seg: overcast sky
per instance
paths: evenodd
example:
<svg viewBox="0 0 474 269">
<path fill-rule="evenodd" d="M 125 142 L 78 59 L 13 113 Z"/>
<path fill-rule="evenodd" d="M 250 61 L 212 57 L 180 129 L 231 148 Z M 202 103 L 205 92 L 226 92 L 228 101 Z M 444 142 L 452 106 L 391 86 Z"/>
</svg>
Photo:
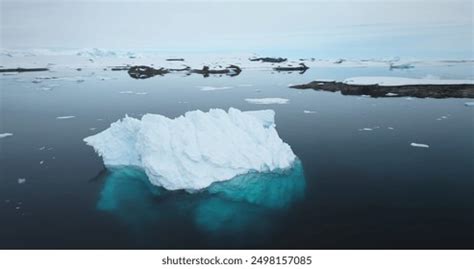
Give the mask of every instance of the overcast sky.
<svg viewBox="0 0 474 269">
<path fill-rule="evenodd" d="M 267 52 L 290 51 L 300 53 L 320 53 L 348 56 L 367 56 L 372 53 L 391 55 L 433 57 L 440 54 L 453 58 L 473 58 L 473 1 L 423 1 L 415 3 L 400 0 L 395 2 L 381 1 L 366 2 L 358 1 L 310 1 L 297 3 L 293 1 L 237 1 L 204 2 L 200 1 L 142 1 L 106 0 L 89 2 L 80 0 L 28 1 L 1 0 L 1 44 L 3 48 L 88 48 L 93 47 L 117 49 L 157 49 L 183 51 L 228 51 Z"/>
</svg>

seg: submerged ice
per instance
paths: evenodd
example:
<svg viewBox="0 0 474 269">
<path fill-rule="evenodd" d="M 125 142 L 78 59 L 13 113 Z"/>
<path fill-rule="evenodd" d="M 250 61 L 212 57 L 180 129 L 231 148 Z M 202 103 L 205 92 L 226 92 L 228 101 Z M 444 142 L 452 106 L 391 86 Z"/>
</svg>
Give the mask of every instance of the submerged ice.
<svg viewBox="0 0 474 269">
<path fill-rule="evenodd" d="M 112 214 L 125 223 L 129 224 L 135 232 L 139 234 L 149 229 L 155 230 L 161 226 L 168 226 L 170 222 L 183 223 L 188 223 L 205 232 L 230 234 L 235 241 L 245 235 L 247 240 L 254 240 L 252 233 L 264 229 L 267 233 L 269 229 L 276 226 L 276 218 L 283 216 L 296 203 L 304 197 L 306 184 L 302 165 L 300 161 L 296 160 L 292 167 L 283 171 L 265 172 L 253 172 L 238 176 L 228 181 L 212 183 L 208 188 L 192 194 L 184 192 L 169 191 L 151 184 L 143 170 L 133 167 L 121 167 L 113 168 L 103 171 L 96 180 L 104 179 L 104 184 L 97 205 L 97 209 Z"/>
<path fill-rule="evenodd" d="M 221 109 L 212 109 L 208 112 L 203 112 L 199 110 L 188 112 L 183 116 L 171 119 L 161 115 L 147 114 L 140 120 L 126 116 L 125 118 L 111 124 L 109 128 L 102 132 L 84 139 L 87 144 L 93 147 L 102 158 L 106 167 L 127 166 L 133 166 L 143 169 L 152 184 L 171 190 L 183 189 L 188 190 L 196 190 L 205 188 L 216 182 L 229 180 L 239 175 L 243 175 L 252 172 L 263 172 L 280 171 L 290 168 L 294 163 L 296 158 L 289 145 L 283 142 L 275 129 L 274 116 L 274 111 L 270 110 L 251 111 L 243 112 L 237 109 L 231 108 L 227 112 Z"/>
</svg>

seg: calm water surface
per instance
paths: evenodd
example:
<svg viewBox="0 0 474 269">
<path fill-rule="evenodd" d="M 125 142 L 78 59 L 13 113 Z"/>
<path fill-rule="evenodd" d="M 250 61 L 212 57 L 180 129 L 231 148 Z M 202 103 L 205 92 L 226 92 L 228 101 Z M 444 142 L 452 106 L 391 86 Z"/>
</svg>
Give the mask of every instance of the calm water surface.
<svg viewBox="0 0 474 269">
<path fill-rule="evenodd" d="M 474 242 L 474 108 L 463 105 L 468 99 L 373 98 L 358 96 L 344 96 L 337 93 L 290 89 L 287 84 L 305 83 L 318 78 L 340 79 L 362 75 L 384 75 L 414 77 L 433 75 L 445 78 L 472 78 L 472 67 L 419 67 L 406 71 L 390 71 L 386 68 L 313 68 L 304 74 L 274 73 L 262 70 L 245 70 L 237 77 L 211 77 L 171 75 L 143 80 L 133 80 L 124 72 L 94 70 L 29 73 L 2 76 L 0 93 L 1 133 L 9 132 L 15 135 L 0 140 L 0 248 L 474 248 Z M 291 146 L 300 161 L 287 174 L 268 174 L 243 176 L 198 193 L 170 192 L 151 186 L 143 172 L 127 168 L 107 171 L 93 149 L 81 140 L 105 129 L 112 123 L 126 115 L 138 117 L 147 112 L 176 117 L 191 110 L 230 107 L 246 110 L 273 109 L 276 113 L 276 124 L 280 137 Z M 244 98 L 259 98 L 277 97 L 290 99 L 289 104 L 259 105 L 247 103 Z M 53 76 L 74 78 L 69 80 L 44 80 L 40 83 L 31 83 L 38 76 Z M 201 86 L 232 87 L 224 90 L 202 91 Z M 411 142 L 429 144 L 429 149 L 410 147 Z M 18 178 L 25 178 L 26 182 L 19 185 Z M 59 116 L 76 116 L 60 120 Z M 369 127 L 373 131 L 360 131 Z"/>
</svg>

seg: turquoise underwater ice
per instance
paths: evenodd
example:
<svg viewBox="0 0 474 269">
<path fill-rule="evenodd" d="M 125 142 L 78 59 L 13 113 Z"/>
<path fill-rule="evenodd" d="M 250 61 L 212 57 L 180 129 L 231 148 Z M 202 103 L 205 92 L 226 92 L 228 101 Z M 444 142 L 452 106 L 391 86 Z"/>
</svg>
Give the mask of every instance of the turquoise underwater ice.
<svg viewBox="0 0 474 269">
<path fill-rule="evenodd" d="M 193 192 L 179 191 L 171 191 L 152 185 L 143 170 L 132 167 L 119 167 L 107 170 L 104 185 L 97 203 L 97 209 L 112 215 L 125 224 L 134 232 L 144 233 L 148 229 L 170 225 L 176 222 L 182 222 L 191 223 L 194 227 L 202 232 L 214 234 L 239 234 L 239 232 L 257 232 L 263 229 L 271 229 L 274 224 L 271 219 L 288 211 L 293 204 L 303 199 L 306 185 L 303 168 L 300 161 L 296 160 L 292 167 L 286 170 L 261 173 L 255 172 L 237 176 L 231 180 L 215 183 L 203 190 Z"/>
</svg>

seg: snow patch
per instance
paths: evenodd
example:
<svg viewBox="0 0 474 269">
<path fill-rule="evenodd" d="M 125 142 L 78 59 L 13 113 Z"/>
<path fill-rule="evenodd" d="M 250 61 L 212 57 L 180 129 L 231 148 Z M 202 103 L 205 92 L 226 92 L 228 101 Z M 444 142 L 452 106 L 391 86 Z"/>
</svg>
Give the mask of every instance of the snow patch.
<svg viewBox="0 0 474 269">
<path fill-rule="evenodd" d="M 152 184 L 171 190 L 183 189 L 188 190 L 194 190 L 206 188 L 214 182 L 225 181 L 250 172 L 267 172 L 286 169 L 292 166 L 296 158 L 289 145 L 283 142 L 275 129 L 274 116 L 274 110 L 251 111 L 243 112 L 237 109 L 231 108 L 227 112 L 220 109 L 211 109 L 208 113 L 197 110 L 188 112 L 183 116 L 171 119 L 161 115 L 151 114 L 146 114 L 139 120 L 128 116 L 112 124 L 109 128 L 102 132 L 84 139 L 87 144 L 93 147 L 102 158 L 106 167 L 133 166 L 143 169 Z"/>
<path fill-rule="evenodd" d="M 355 77 L 349 78 L 344 80 L 343 83 L 351 85 L 375 85 L 377 84 L 383 86 L 391 86 L 414 85 L 445 85 L 468 84 L 474 84 L 474 80 L 460 80 L 438 79 L 432 79 L 426 78 L 420 79 L 416 78 L 394 77 L 375 76 L 373 77 Z"/>
</svg>

